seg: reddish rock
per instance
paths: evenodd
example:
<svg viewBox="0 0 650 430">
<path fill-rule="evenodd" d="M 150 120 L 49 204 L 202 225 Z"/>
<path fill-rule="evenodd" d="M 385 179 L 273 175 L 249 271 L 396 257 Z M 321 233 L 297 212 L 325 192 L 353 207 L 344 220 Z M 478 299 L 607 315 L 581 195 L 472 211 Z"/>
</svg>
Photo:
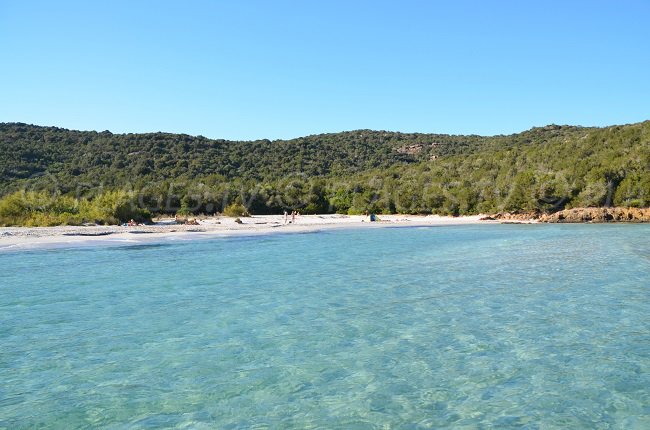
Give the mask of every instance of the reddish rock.
<svg viewBox="0 0 650 430">
<path fill-rule="evenodd" d="M 577 208 L 569 209 L 549 214 L 544 214 L 539 217 L 539 222 L 556 223 L 574 223 L 591 222 L 595 223 L 616 222 L 650 222 L 650 208 L 634 208 L 614 207 L 612 208 Z"/>
</svg>

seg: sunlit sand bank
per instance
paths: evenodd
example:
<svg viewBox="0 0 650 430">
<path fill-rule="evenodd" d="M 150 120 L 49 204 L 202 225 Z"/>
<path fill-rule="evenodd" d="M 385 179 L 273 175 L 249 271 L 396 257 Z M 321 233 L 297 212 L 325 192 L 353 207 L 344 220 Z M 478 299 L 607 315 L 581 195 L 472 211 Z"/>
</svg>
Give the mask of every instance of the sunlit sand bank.
<svg viewBox="0 0 650 430">
<path fill-rule="evenodd" d="M 193 238 L 206 238 L 224 236 L 249 235 L 283 233 L 303 233 L 328 229 L 436 226 L 488 223 L 496 221 L 483 221 L 481 215 L 457 217 L 397 215 L 380 215 L 377 222 L 370 222 L 369 217 L 340 215 L 298 215 L 293 222 L 290 215 L 285 221 L 284 215 L 260 215 L 240 218 L 241 223 L 236 222 L 236 218 L 222 217 L 211 217 L 198 220 L 198 225 L 177 225 L 173 219 L 159 219 L 152 225 L 127 227 L 121 226 L 69 226 L 47 227 L 10 227 L 0 228 L 0 250 L 23 249 L 46 247 L 58 247 L 67 245 L 144 243 L 163 239 L 178 240 L 189 240 Z"/>
</svg>

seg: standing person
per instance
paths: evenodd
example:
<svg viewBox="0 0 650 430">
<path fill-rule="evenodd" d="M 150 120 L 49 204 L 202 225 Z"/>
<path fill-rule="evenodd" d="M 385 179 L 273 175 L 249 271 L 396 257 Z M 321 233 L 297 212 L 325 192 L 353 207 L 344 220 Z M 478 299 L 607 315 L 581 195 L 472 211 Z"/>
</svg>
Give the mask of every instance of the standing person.
<svg viewBox="0 0 650 430">
<path fill-rule="evenodd" d="M 288 220 L 288 213 L 286 209 L 284 211 L 284 224 L 287 224 Z"/>
<path fill-rule="evenodd" d="M 291 222 L 295 224 L 296 216 L 296 211 L 294 211 L 296 210 L 292 211 L 291 216 Z"/>
</svg>

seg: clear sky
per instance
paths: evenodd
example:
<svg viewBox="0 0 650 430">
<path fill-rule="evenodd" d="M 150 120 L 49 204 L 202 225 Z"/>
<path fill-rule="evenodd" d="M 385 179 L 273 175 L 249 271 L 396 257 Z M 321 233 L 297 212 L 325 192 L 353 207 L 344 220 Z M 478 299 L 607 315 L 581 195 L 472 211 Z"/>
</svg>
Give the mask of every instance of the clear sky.
<svg viewBox="0 0 650 430">
<path fill-rule="evenodd" d="M 383 130 L 464 134 L 507 134 L 550 123 L 600 126 L 650 120 L 650 0 L 528 1 L 353 1 L 242 1 L 60 1 L 0 0 L 0 122 L 15 121 L 77 129 L 122 132 L 169 131 L 232 139 L 281 138 L 365 128 Z"/>
</svg>

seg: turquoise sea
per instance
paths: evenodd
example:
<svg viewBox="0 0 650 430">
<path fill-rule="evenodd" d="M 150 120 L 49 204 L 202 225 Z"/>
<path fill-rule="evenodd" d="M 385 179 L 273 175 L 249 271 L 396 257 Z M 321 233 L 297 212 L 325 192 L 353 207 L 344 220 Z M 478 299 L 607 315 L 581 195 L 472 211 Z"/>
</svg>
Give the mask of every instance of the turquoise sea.
<svg viewBox="0 0 650 430">
<path fill-rule="evenodd" d="M 493 429 L 650 429 L 650 225 L 478 225 L 419 228 L 388 228 L 166 242 L 143 245 L 0 252 L 0 429 L 107 429 Z"/>
</svg>

